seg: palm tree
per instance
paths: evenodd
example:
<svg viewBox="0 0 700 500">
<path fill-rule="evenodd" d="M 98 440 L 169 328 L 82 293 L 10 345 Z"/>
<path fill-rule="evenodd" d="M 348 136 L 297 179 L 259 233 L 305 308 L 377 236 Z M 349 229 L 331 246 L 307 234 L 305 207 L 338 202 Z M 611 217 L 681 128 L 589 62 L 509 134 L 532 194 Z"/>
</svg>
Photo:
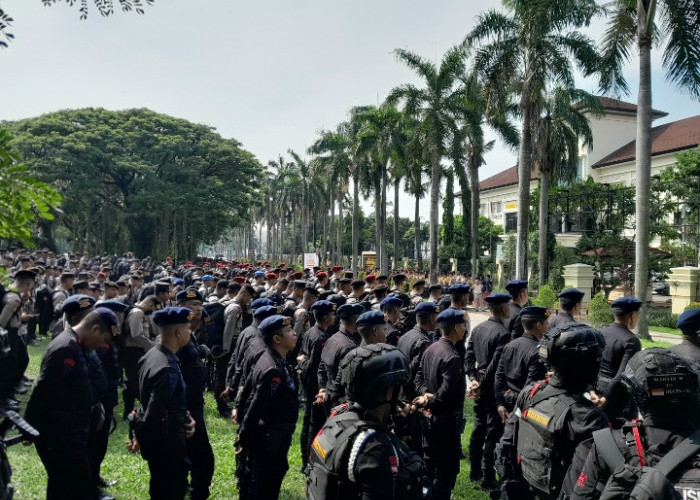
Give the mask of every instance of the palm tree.
<svg viewBox="0 0 700 500">
<path fill-rule="evenodd" d="M 301 254 L 307 252 L 308 248 L 307 240 L 308 236 L 308 222 L 309 200 L 309 195 L 312 176 L 311 169 L 308 161 L 303 160 L 295 151 L 289 149 L 288 152 L 294 161 L 301 191 L 300 195 L 301 207 L 301 228 L 300 232 L 301 236 Z"/>
<path fill-rule="evenodd" d="M 409 83 L 393 89 L 387 99 L 387 103 L 394 104 L 400 101 L 404 103 L 404 111 L 418 120 L 420 124 L 416 133 L 421 134 L 424 139 L 425 150 L 429 159 L 431 188 L 430 203 L 430 278 L 433 283 L 437 281 L 438 263 L 438 238 L 440 186 L 442 171 L 441 161 L 446 152 L 450 140 L 457 128 L 456 120 L 463 112 L 463 93 L 457 85 L 459 78 L 465 71 L 464 51 L 452 47 L 444 56 L 439 66 L 410 51 L 399 49 L 395 51 L 397 58 L 418 74 L 423 81 L 423 87 L 419 88 Z"/>
<path fill-rule="evenodd" d="M 651 46 L 654 41 L 665 42 L 663 53 L 663 65 L 669 81 L 696 98 L 700 97 L 700 24 L 698 20 L 700 0 L 690 0 L 682 2 L 673 0 L 614 0 L 610 19 L 602 44 L 602 55 L 605 69 L 601 82 L 601 89 L 627 93 L 628 88 L 622 72 L 623 65 L 629 58 L 632 47 L 635 42 L 639 48 L 639 82 L 637 116 L 636 159 L 636 217 L 635 256 L 635 295 L 646 303 L 648 274 L 650 184 L 651 180 L 651 132 L 652 110 L 651 71 Z M 637 334 L 644 338 L 649 338 L 646 316 L 641 315 Z M 661 21 L 660 25 L 655 22 L 657 11 Z"/>
<path fill-rule="evenodd" d="M 477 48 L 474 59 L 474 66 L 480 72 L 483 81 L 498 87 L 488 90 L 489 95 L 499 95 L 507 91 L 516 92 L 520 95 L 519 108 L 522 120 L 522 131 L 518 159 L 518 176 L 519 180 L 516 258 L 516 278 L 527 278 L 527 251 L 530 199 L 530 176 L 533 166 L 533 127 L 541 109 L 543 95 L 549 82 L 567 88 L 574 88 L 574 66 L 578 67 L 586 77 L 598 69 L 599 57 L 591 40 L 577 29 L 589 25 L 591 20 L 600 10 L 595 0 L 504 0 L 508 15 L 492 10 L 480 15 L 476 27 L 465 37 L 465 46 Z"/>
<path fill-rule="evenodd" d="M 539 286 L 545 285 L 547 277 L 547 257 L 549 222 L 549 189 L 552 182 L 570 182 L 576 177 L 580 138 L 584 147 L 591 147 L 593 138 L 586 112 L 592 112 L 596 115 L 601 115 L 603 111 L 599 100 L 594 96 L 583 91 L 574 89 L 557 88 L 542 97 L 542 114 L 537 121 L 534 143 L 535 156 L 540 175 L 539 224 L 539 243 L 538 252 Z"/>
</svg>

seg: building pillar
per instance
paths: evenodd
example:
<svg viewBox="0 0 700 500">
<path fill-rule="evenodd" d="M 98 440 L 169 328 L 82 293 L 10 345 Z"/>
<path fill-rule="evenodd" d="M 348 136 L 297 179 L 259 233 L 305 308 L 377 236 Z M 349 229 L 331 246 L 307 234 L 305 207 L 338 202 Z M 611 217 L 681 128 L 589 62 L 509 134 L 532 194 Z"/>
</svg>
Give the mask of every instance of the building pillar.
<svg viewBox="0 0 700 500">
<path fill-rule="evenodd" d="M 668 279 L 672 303 L 671 311 L 675 314 L 679 314 L 683 312 L 684 308 L 692 302 L 696 302 L 698 295 L 698 286 L 700 278 L 700 268 L 696 267 L 687 266 L 685 267 L 672 268 Z"/>
<path fill-rule="evenodd" d="M 587 305 L 591 302 L 592 295 L 594 276 L 593 266 L 580 263 L 568 265 L 563 267 L 563 271 L 562 275 L 565 284 L 565 288 L 575 288 L 580 290 L 585 293 L 582 302 L 582 310 L 586 310 Z"/>
</svg>

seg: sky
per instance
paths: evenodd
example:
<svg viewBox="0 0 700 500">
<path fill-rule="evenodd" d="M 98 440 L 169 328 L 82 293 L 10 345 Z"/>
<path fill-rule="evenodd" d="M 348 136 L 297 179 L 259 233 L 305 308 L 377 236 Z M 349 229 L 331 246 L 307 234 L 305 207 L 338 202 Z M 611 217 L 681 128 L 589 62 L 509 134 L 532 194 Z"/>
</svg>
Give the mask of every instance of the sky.
<svg viewBox="0 0 700 500">
<path fill-rule="evenodd" d="M 142 14 L 116 12 L 109 19 L 100 16 L 93 4 L 87 20 L 80 20 L 77 7 L 70 8 L 64 3 L 45 8 L 40 0 L 0 0 L 0 7 L 15 19 L 11 31 L 16 37 L 7 49 L 0 49 L 0 120 L 17 120 L 67 108 L 102 107 L 113 110 L 141 107 L 215 127 L 222 136 L 236 138 L 264 164 L 291 149 L 303 154 L 322 129 L 331 129 L 346 118 L 348 110 L 355 105 L 379 104 L 393 87 L 406 83 L 420 83 L 410 70 L 396 60 L 392 50 L 403 47 L 438 62 L 446 50 L 463 40 L 480 12 L 501 6 L 499 1 L 423 0 L 158 0 Z M 653 55 L 653 105 L 670 114 L 654 125 L 700 114 L 700 104 L 665 84 L 658 51 Z M 516 153 L 498 142 L 479 173 L 482 179 L 515 165 Z M 637 61 L 633 58 L 626 72 L 632 93 L 623 100 L 636 103 Z M 400 200 L 400 216 L 412 218 L 414 204 L 407 194 Z M 605 23 L 599 19 L 589 31 L 597 40 Z M 579 87 L 595 92 L 595 82 L 580 79 Z M 428 200 L 422 200 L 421 218 L 428 220 Z"/>
</svg>

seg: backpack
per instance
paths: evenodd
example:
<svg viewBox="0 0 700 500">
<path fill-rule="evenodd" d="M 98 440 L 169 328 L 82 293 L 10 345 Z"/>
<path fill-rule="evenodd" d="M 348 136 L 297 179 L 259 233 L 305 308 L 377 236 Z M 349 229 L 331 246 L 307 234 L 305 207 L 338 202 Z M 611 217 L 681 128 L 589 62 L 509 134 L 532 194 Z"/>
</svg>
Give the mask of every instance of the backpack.
<svg viewBox="0 0 700 500">
<path fill-rule="evenodd" d="M 197 340 L 201 344 L 205 345 L 210 348 L 216 345 L 222 346 L 223 340 L 223 335 L 225 323 L 224 310 L 225 312 L 225 306 L 218 302 L 205 303 L 203 308 L 209 317 L 209 321 L 204 323 L 201 333 Z"/>
<path fill-rule="evenodd" d="M 668 480 L 668 475 L 689 458 L 700 451 L 700 431 L 695 432 L 670 451 L 654 467 L 645 465 L 643 458 L 629 463 L 628 459 L 636 455 L 636 450 L 632 454 L 628 448 L 622 452 L 611 430 L 606 428 L 593 432 L 593 438 L 600 455 L 612 473 L 602 491 L 600 500 L 624 500 L 691 499 L 700 498 L 700 478 L 696 473 L 694 478 L 684 474 L 675 485 Z M 632 440 L 626 440 L 626 446 L 642 449 L 637 430 Z"/>
</svg>

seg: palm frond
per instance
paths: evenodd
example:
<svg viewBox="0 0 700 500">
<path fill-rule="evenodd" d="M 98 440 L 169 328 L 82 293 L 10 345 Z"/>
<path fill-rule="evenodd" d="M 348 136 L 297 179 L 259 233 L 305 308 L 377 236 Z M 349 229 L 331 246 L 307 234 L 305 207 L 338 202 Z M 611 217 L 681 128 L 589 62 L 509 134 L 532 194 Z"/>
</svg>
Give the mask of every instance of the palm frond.
<svg viewBox="0 0 700 500">
<path fill-rule="evenodd" d="M 689 93 L 696 98 L 700 98 L 700 0 L 690 0 L 680 1 L 668 0 L 662 3 L 661 26 L 662 32 L 668 33 L 668 38 L 663 55 L 663 66 L 666 71 L 667 80 L 680 90 Z"/>
</svg>

